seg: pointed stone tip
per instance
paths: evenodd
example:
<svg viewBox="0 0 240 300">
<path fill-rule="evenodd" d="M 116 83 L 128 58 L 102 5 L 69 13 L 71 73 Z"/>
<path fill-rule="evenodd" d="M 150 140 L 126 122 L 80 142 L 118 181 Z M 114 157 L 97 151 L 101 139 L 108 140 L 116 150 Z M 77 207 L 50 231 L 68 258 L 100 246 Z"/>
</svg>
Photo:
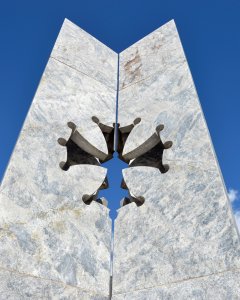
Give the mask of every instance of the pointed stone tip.
<svg viewBox="0 0 240 300">
<path fill-rule="evenodd" d="M 165 28 L 168 29 L 166 28 L 172 27 L 176 29 L 177 29 L 177 27 L 174 19 L 170 19 L 170 20 L 166 22 L 157 28 L 155 29 L 151 32 L 140 39 L 133 44 L 128 47 L 122 51 L 121 50 L 120 55 L 124 52 L 131 48 L 134 45 L 138 45 L 144 40 L 145 40 L 153 35 L 160 30 L 165 30 Z"/>
<path fill-rule="evenodd" d="M 64 22 L 66 22 L 76 25 L 74 22 L 69 19 L 65 17 L 64 20 Z"/>
<path fill-rule="evenodd" d="M 66 27 L 64 26 L 69 26 L 74 28 L 80 32 L 82 33 L 80 34 L 85 34 L 89 38 L 98 43 L 103 47 L 104 47 L 113 53 L 117 56 L 118 54 L 108 46 L 101 41 L 93 35 L 81 27 L 77 24 L 67 18 L 64 18 L 63 25 L 62 23 L 62 28 Z"/>
<path fill-rule="evenodd" d="M 176 24 L 175 19 L 172 19 L 165 24 L 168 24 L 176 28 L 177 28 Z"/>
<path fill-rule="evenodd" d="M 174 19 L 172 19 L 168 21 L 158 28 L 157 30 L 162 29 L 166 28 L 164 27 L 170 27 L 168 26 L 173 27 L 177 28 L 176 27 L 176 23 Z"/>
<path fill-rule="evenodd" d="M 59 32 L 60 35 L 62 31 L 66 30 L 66 28 L 68 28 L 70 26 L 75 27 L 81 29 L 80 27 L 67 18 L 64 18 L 62 23 L 61 28 Z"/>
<path fill-rule="evenodd" d="M 86 33 L 86 34 L 91 36 L 88 32 L 84 31 L 81 27 L 72 21 L 67 18 L 64 18 L 63 22 L 62 27 L 69 26 L 73 27 L 77 29 Z"/>
<path fill-rule="evenodd" d="M 166 22 L 156 29 L 146 36 L 147 38 L 147 36 L 151 36 L 151 35 L 160 30 L 162 31 L 163 30 L 164 30 L 164 32 L 166 27 L 166 31 L 169 27 L 176 28 L 177 28 L 176 25 L 175 21 L 174 19 L 170 19 L 170 20 Z M 145 38 L 144 36 L 143 40 Z"/>
<path fill-rule="evenodd" d="M 170 20 L 165 24 L 170 23 L 168 24 L 173 23 L 171 24 L 176 24 L 175 21 L 175 19 L 172 19 Z"/>
<path fill-rule="evenodd" d="M 74 23 L 67 18 L 64 18 L 63 23 L 63 25 L 68 24 L 73 24 L 76 25 Z"/>
</svg>

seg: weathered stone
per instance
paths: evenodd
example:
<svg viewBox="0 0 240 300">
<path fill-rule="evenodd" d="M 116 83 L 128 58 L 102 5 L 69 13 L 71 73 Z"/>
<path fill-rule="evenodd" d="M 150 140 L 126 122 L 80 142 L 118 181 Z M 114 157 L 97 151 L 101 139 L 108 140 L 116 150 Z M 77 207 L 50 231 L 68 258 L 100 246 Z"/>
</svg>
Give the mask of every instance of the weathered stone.
<svg viewBox="0 0 240 300">
<path fill-rule="evenodd" d="M 120 129 L 139 117 L 142 121 L 134 127 L 128 137 L 123 150 L 123 157 L 142 146 L 156 131 L 157 126 L 163 124 L 164 128 L 160 133 L 162 142 L 173 141 L 172 147 L 163 151 L 163 163 L 169 165 L 169 170 L 162 174 L 158 169 L 144 166 L 135 166 L 123 171 L 124 180 L 131 194 L 145 199 L 144 204 L 138 207 L 133 202 L 121 208 L 115 223 L 113 274 L 113 299 L 237 299 L 238 286 L 229 293 L 237 277 L 233 270 L 240 270 L 240 246 L 238 233 L 204 118 L 190 73 L 174 23 L 171 21 L 120 54 L 120 66 L 119 119 Z M 210 276 L 215 274 L 216 281 L 220 272 L 226 280 L 223 286 L 219 285 L 211 291 L 213 282 Z M 179 295 L 171 286 L 179 282 Z M 202 284 L 193 278 L 204 278 Z M 194 290 L 200 290 L 199 294 L 195 294 Z"/>
<path fill-rule="evenodd" d="M 27 275 L 23 274 L 17 272 L 0 269 L 0 280 L 1 300 L 21 300 L 26 299 L 37 300 L 41 299 L 48 300 L 66 300 L 64 299 L 73 300 L 108 300 L 108 296 L 99 295 L 99 293 L 94 293 L 90 291 L 81 289 L 75 287 L 70 285 L 66 285 L 60 282 Z"/>
<path fill-rule="evenodd" d="M 2 274 L 0 279 L 1 295 L 7 299 L 25 299 L 29 298 L 42 299 L 107 299 L 109 291 L 111 240 L 111 222 L 108 208 L 96 202 L 86 205 L 82 199 L 83 195 L 95 195 L 105 180 L 107 170 L 96 164 L 87 164 L 73 165 L 65 172 L 60 166 L 62 162 L 67 162 L 67 147 L 63 147 L 71 136 L 77 147 L 81 146 L 85 150 L 100 152 L 104 157 L 108 155 L 108 148 L 103 134 L 97 124 L 93 122 L 92 117 L 97 117 L 110 127 L 115 121 L 115 100 L 116 94 L 114 90 L 117 74 L 117 55 L 111 50 L 68 21 L 65 21 L 40 83 L 19 137 L 1 186 L 0 199 L 1 210 L 0 215 L 0 268 L 6 271 L 6 279 Z M 104 66 L 104 75 L 101 79 L 97 70 L 93 75 L 92 70 L 96 70 L 96 60 L 100 69 Z M 67 124 L 76 124 L 75 134 Z"/>
<path fill-rule="evenodd" d="M 177 282 L 167 285 L 160 286 L 144 289 L 138 289 L 132 292 L 121 294 L 114 295 L 111 299 L 116 300 L 167 300 L 213 300 L 238 300 L 240 293 L 240 284 L 239 280 L 240 272 L 235 270 L 227 272 L 221 273 L 204 277 L 194 278 L 190 280 Z"/>
<path fill-rule="evenodd" d="M 117 87 L 117 76 L 116 74 L 118 54 L 113 51 L 89 34 L 65 18 L 64 23 L 52 52 L 51 57 L 81 72 L 115 90 Z"/>
<path fill-rule="evenodd" d="M 120 82 L 120 90 L 130 85 L 143 80 L 157 72 L 164 73 L 168 69 L 174 70 L 178 66 L 183 63 L 185 59 L 182 55 L 182 46 L 179 47 L 179 38 L 173 19 L 167 23 L 120 53 L 120 74 L 119 78 Z"/>
</svg>

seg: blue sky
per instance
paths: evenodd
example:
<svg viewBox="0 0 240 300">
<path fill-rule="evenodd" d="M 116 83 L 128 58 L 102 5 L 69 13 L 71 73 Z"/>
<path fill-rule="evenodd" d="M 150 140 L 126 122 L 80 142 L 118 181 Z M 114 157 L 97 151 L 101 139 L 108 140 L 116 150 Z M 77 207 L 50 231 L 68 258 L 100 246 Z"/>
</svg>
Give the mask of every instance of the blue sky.
<svg viewBox="0 0 240 300">
<path fill-rule="evenodd" d="M 80 0 L 56 1 L 18 1 L 1 1 L 0 8 L 0 67 L 0 134 L 1 138 L 0 153 L 0 178 L 2 178 L 18 135 L 53 46 L 64 18 L 66 17 L 94 36 L 118 53 L 171 19 L 175 19 L 196 86 L 227 187 L 230 193 L 234 209 L 240 225 L 240 203 L 238 191 L 240 187 L 240 157 L 239 153 L 240 145 L 240 74 L 240 0 L 197 1 L 127 0 L 115 1 L 117 0 L 87 1 Z M 113 212 L 118 206 L 122 195 L 118 188 L 122 166 L 113 161 L 108 168 L 113 182 L 109 195 Z"/>
</svg>

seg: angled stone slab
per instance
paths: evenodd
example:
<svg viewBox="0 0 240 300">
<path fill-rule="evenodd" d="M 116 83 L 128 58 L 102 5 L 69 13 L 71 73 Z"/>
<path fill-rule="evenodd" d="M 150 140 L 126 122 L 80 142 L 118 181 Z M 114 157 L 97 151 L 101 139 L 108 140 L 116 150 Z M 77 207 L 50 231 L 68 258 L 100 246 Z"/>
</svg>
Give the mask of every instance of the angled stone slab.
<svg viewBox="0 0 240 300">
<path fill-rule="evenodd" d="M 124 148 L 123 155 L 127 155 L 139 147 L 155 133 L 156 127 L 160 124 L 164 124 L 166 128 L 160 133 L 163 140 L 174 139 L 173 149 L 175 149 L 175 158 L 177 159 L 200 160 L 213 161 L 213 152 L 211 148 L 211 143 L 207 142 L 208 131 L 204 119 L 192 79 L 175 25 L 173 21 L 171 21 L 142 40 L 120 54 L 120 64 L 126 64 L 131 58 L 132 53 L 138 52 L 142 58 L 140 68 L 142 71 L 141 80 L 134 80 L 131 85 L 119 91 L 119 124 L 123 127 L 136 118 L 141 118 L 141 122 L 135 126 L 128 139 Z M 162 51 L 172 58 L 170 61 L 161 59 Z M 155 65 L 148 60 L 150 53 L 154 57 Z M 163 44 L 158 49 L 157 44 Z M 121 73 L 125 74 L 124 69 Z M 171 154 L 171 150 L 167 152 Z M 170 50 L 174 48 L 173 52 Z"/>
<path fill-rule="evenodd" d="M 145 143 L 151 136 L 155 134 L 157 126 L 163 123 L 164 129 L 160 132 L 160 136 L 163 142 L 170 140 L 174 141 L 172 148 L 164 154 L 169 155 L 169 158 L 173 156 L 172 152 L 175 150 L 174 155 L 176 159 L 182 159 L 194 161 L 204 161 L 209 162 L 214 161 L 214 155 L 211 145 L 208 141 L 208 131 L 204 119 L 196 94 L 188 69 L 184 66 L 183 72 L 179 77 L 184 76 L 187 80 L 182 82 L 183 88 L 177 87 L 182 92 L 167 91 L 165 96 L 163 92 L 166 87 L 164 83 L 169 84 L 172 80 L 171 76 L 177 76 L 179 72 L 171 72 L 168 79 L 163 80 L 162 75 L 158 73 L 147 79 L 142 82 L 137 83 L 121 91 L 119 97 L 119 118 L 120 128 L 131 122 L 137 118 L 141 118 L 141 122 L 134 127 L 127 140 L 122 155 L 128 157 L 129 153 L 133 153 Z"/>
<path fill-rule="evenodd" d="M 179 45 L 179 38 L 174 21 L 172 20 L 167 23 L 120 53 L 120 71 L 119 82 L 120 90 L 145 79 L 157 72 L 164 73 L 167 68 L 176 68 L 176 65 L 179 65 L 183 63 L 185 59 L 182 55 L 182 49 Z"/>
<path fill-rule="evenodd" d="M 145 198 L 144 204 L 138 208 L 134 203 L 127 205 L 120 209 L 115 225 L 114 250 L 114 268 L 113 285 L 115 293 L 121 293 L 154 286 L 163 285 L 178 281 L 186 280 L 196 277 L 206 276 L 216 273 L 240 268 L 240 256 L 239 239 L 225 195 L 221 180 L 215 169 L 202 168 L 191 165 L 172 163 L 168 173 L 162 174 L 157 169 L 145 167 L 134 167 L 124 170 L 124 179 L 131 193 L 136 196 L 141 196 Z"/>
<path fill-rule="evenodd" d="M 116 72 L 118 55 L 108 47 L 86 32 L 67 19 L 65 19 L 55 45 L 51 54 L 51 57 L 87 75 L 109 87 L 116 90 L 117 84 L 117 77 L 112 74 Z"/>
<path fill-rule="evenodd" d="M 173 141 L 172 148 L 163 150 L 162 162 L 169 165 L 169 170 L 162 174 L 158 169 L 145 166 L 142 160 L 141 165 L 132 167 L 123 171 L 124 180 L 133 198 L 144 197 L 145 203 L 138 208 L 134 202 L 120 209 L 115 226 L 113 272 L 113 299 L 163 299 L 166 294 L 171 300 L 176 298 L 175 292 L 171 291 L 170 285 L 181 281 L 181 287 L 189 292 L 178 297 L 193 299 L 195 288 L 201 290 L 200 299 L 209 299 L 212 282 L 209 276 L 240 269 L 240 245 L 238 232 L 214 151 L 198 98 L 174 22 L 171 21 L 120 54 L 120 69 L 119 116 L 120 130 L 138 118 L 142 121 L 135 125 L 128 138 L 123 150 L 123 157 L 133 159 L 150 139 L 155 146 L 155 139 L 151 139 L 159 125 L 163 124 L 164 128 L 160 133 L 162 142 Z M 235 274 L 230 281 L 227 280 L 219 299 L 223 299 L 236 278 Z M 206 277 L 205 283 L 199 286 L 193 278 Z M 212 295 L 218 295 L 219 286 Z M 236 292 L 232 293 L 234 299 Z"/>
<path fill-rule="evenodd" d="M 95 193 L 100 187 L 106 176 L 107 170 L 99 166 L 87 165 L 72 166 L 68 171 L 64 171 L 58 166 L 62 161 L 66 161 L 67 149 L 58 144 L 58 139 L 63 137 L 67 139 L 70 137 L 71 131 L 67 124 L 70 121 L 78 124 L 78 130 L 87 141 L 95 148 L 107 155 L 108 150 L 104 137 L 99 128 L 91 119 L 91 115 L 98 115 L 97 107 L 99 103 L 99 94 L 106 92 L 106 103 L 112 103 L 112 111 L 106 108 L 107 113 L 101 116 L 104 121 L 114 123 L 115 92 L 111 91 L 101 84 L 96 85 L 96 83 L 88 77 L 78 73 L 61 64 L 50 59 L 48 66 L 39 87 L 18 141 L 1 186 L 1 192 L 15 202 L 24 207 L 31 208 L 35 212 L 50 209 L 60 208 L 64 205 L 78 206 L 83 204 L 81 200 L 83 195 Z M 81 85 L 82 80 L 86 83 Z"/>
<path fill-rule="evenodd" d="M 27 124 L 35 122 L 35 126 L 45 124 L 55 124 L 60 122 L 66 126 L 69 121 L 73 122 L 78 128 L 78 130 L 83 136 L 87 140 L 102 151 L 107 152 L 106 144 L 99 128 L 96 123 L 93 122 L 92 117 L 95 116 L 99 118 L 101 122 L 111 127 L 115 121 L 115 104 L 116 92 L 87 76 L 72 69 L 65 65 L 50 58 L 50 59 L 41 80 L 41 84 L 37 92 L 33 102 L 34 110 L 30 111 L 29 119 L 26 120 Z"/>
<path fill-rule="evenodd" d="M 117 55 L 109 49 L 70 22 L 65 21 L 34 98 L 16 145 L 1 185 L 0 198 L 1 211 L 0 216 L 0 268 L 15 275 L 0 275 L 1 295 L 6 295 L 6 299 L 25 299 L 27 294 L 36 293 L 36 298 L 59 299 L 66 297 L 70 299 L 107 299 L 109 292 L 111 237 L 111 222 L 108 208 L 96 202 L 86 205 L 82 199 L 84 195 L 95 195 L 104 182 L 107 170 L 100 165 L 97 157 L 94 164 L 91 158 L 81 165 L 73 165 L 66 171 L 61 168 L 61 162 L 67 161 L 67 147 L 63 147 L 73 134 L 71 129 L 68 125 L 73 123 L 76 128 L 75 133 L 77 145 L 85 149 L 86 143 L 89 157 L 95 151 L 107 156 L 108 150 L 105 139 L 98 125 L 92 119 L 93 115 L 110 127 L 115 121 L 115 112 L 116 92 L 114 88 L 117 76 Z M 63 296 L 59 297 L 62 286 L 66 286 Z M 102 69 L 104 76 L 100 78 L 98 70 Z M 14 277 L 16 289 L 10 285 Z M 70 292 L 67 286 L 73 286 Z M 94 67 L 98 60 L 98 68 Z M 28 290 L 30 284 L 35 285 Z M 15 291 L 21 287 L 22 291 Z"/>
</svg>

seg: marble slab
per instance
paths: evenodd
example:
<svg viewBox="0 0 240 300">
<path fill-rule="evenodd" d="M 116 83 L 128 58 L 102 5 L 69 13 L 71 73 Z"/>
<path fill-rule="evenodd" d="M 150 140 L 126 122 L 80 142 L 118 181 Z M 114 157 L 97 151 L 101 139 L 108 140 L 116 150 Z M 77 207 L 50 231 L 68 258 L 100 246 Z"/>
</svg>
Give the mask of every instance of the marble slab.
<svg viewBox="0 0 240 300">
<path fill-rule="evenodd" d="M 120 68 L 119 117 L 120 129 L 133 123 L 138 117 L 142 121 L 135 125 L 128 138 L 123 150 L 123 156 L 127 157 L 142 146 L 155 133 L 158 125 L 163 124 L 165 128 L 160 132 L 161 142 L 173 141 L 172 147 L 163 151 L 163 163 L 169 165 L 169 169 L 165 174 L 156 169 L 145 166 L 131 167 L 123 171 L 124 180 L 134 198 L 143 197 L 146 201 L 139 207 L 134 202 L 119 209 L 115 225 L 113 271 L 113 299 L 176 299 L 176 294 L 171 294 L 170 285 L 176 282 L 184 282 L 189 289 L 188 299 L 192 299 L 194 289 L 190 283 L 194 278 L 240 269 L 240 243 L 238 230 L 235 222 L 204 117 L 174 22 L 171 21 L 120 54 Z M 166 286 L 166 298 L 160 293 L 151 293 L 150 289 L 157 289 L 161 286 Z M 211 299 L 205 295 L 203 285 L 202 296 L 198 299 Z M 140 290 L 150 291 L 142 294 Z"/>
<path fill-rule="evenodd" d="M 181 280 L 187 280 L 195 277 L 204 276 L 240 267 L 240 247 L 239 238 L 220 177 L 214 168 L 203 169 L 192 165 L 182 165 L 173 162 L 169 171 L 162 175 L 157 169 L 145 167 L 135 167 L 124 170 L 124 179 L 131 193 L 136 196 L 141 196 L 145 198 L 144 204 L 138 207 L 133 203 L 120 209 L 115 224 L 114 251 L 114 272 L 113 281 L 114 293 L 119 293 L 166 284 Z"/>
<path fill-rule="evenodd" d="M 26 299 L 37 300 L 41 299 L 48 300 L 75 300 L 79 299 L 84 300 L 108 300 L 108 296 L 101 294 L 95 294 L 69 285 L 65 285 L 57 281 L 47 280 L 40 278 L 23 274 L 7 271 L 9 270 L 0 269 L 0 290 L 1 300 L 28 300 Z"/>
<path fill-rule="evenodd" d="M 87 75 L 109 87 L 112 89 L 116 90 L 117 86 L 117 76 L 118 54 L 76 25 L 67 19 L 65 19 L 62 27 L 52 52 L 51 57 Z"/>
<path fill-rule="evenodd" d="M 59 137 L 67 141 L 72 134 L 72 130 L 68 125 L 69 121 L 81 137 L 80 146 L 82 141 L 87 141 L 92 149 L 96 149 L 104 155 L 108 155 L 108 148 L 104 137 L 98 125 L 92 121 L 92 116 L 97 117 L 104 125 L 113 126 L 115 119 L 116 91 L 104 83 L 94 78 L 55 58 L 50 58 L 23 126 L 5 174 L 0 190 L 0 269 L 16 274 L 16 289 L 11 287 L 11 278 L 6 277 L 5 281 L 0 276 L 0 294 L 6 293 L 6 299 L 14 298 L 27 299 L 27 294 L 36 293 L 36 299 L 61 299 L 58 293 L 62 290 L 62 285 L 71 286 L 70 290 L 63 291 L 62 299 L 106 299 L 109 294 L 110 262 L 112 227 L 108 208 L 94 201 L 88 206 L 82 200 L 82 196 L 96 194 L 106 177 L 107 170 L 99 165 L 83 164 L 71 166 L 66 172 L 60 167 L 60 163 L 67 160 L 67 148 L 59 144 Z M 35 280 L 35 286 L 28 290 L 16 291 L 17 286 L 28 289 L 29 277 Z M 107 58 L 108 52 L 99 49 L 99 60 Z M 48 280 L 45 293 L 44 282 Z M 90 48 L 91 39 L 86 42 Z M 97 47 L 92 40 L 93 48 Z M 110 53 L 109 62 L 112 60 Z M 116 74 L 111 74 L 114 79 Z M 85 39 L 83 35 L 83 45 Z"/>
<path fill-rule="evenodd" d="M 120 53 L 119 69 L 120 67 L 119 85 L 121 90 L 135 83 L 145 79 L 157 72 L 164 73 L 168 69 L 177 65 L 181 65 L 185 61 L 180 40 L 173 19 L 156 30 L 134 44 Z"/>
<path fill-rule="evenodd" d="M 5 269 L 12 270 L 38 277 L 58 281 L 73 286 L 77 286 L 84 290 L 108 294 L 109 284 L 111 239 L 111 222 L 108 216 L 108 209 L 97 203 L 93 203 L 85 207 L 72 209 L 66 208 L 47 212 L 32 216 L 30 220 L 24 222 L 21 218 L 18 222 L 14 218 L 14 222 L 0 222 L 0 266 Z"/>
<path fill-rule="evenodd" d="M 67 125 L 68 121 L 76 123 L 78 131 L 95 147 L 103 152 L 108 153 L 106 142 L 98 126 L 90 119 L 94 114 L 105 124 L 113 124 L 115 116 L 115 93 L 99 83 L 96 84 L 93 80 L 61 64 L 50 59 L 25 123 L 1 186 L 1 192 L 20 206 L 30 208 L 35 212 L 58 208 L 68 204 L 72 207 L 81 205 L 82 195 L 95 193 L 105 179 L 107 170 L 99 166 L 87 165 L 72 166 L 66 173 L 59 167 L 60 161 L 66 161 L 66 148 L 59 145 L 58 138 L 63 137 L 69 139 L 71 132 Z M 28 186 L 24 183 L 28 181 Z"/>
<path fill-rule="evenodd" d="M 193 161 L 214 162 L 214 154 L 211 144 L 207 127 L 202 112 L 190 73 L 187 65 L 184 63 L 179 67 L 173 68 L 162 73 L 157 73 L 146 79 L 120 91 L 119 96 L 119 118 L 120 128 L 131 124 L 137 118 L 141 118 L 141 122 L 135 126 L 128 138 L 123 151 L 123 156 L 126 155 L 142 145 L 146 140 L 156 132 L 156 127 L 160 124 L 164 124 L 164 130 L 160 132 L 160 136 L 163 141 L 173 140 L 173 147 L 163 153 L 170 159 Z"/>
<path fill-rule="evenodd" d="M 208 300 L 212 299 L 217 300 L 238 300 L 240 293 L 240 283 L 239 278 L 240 274 L 240 270 L 235 270 L 205 277 L 201 277 L 193 279 L 193 280 L 178 282 L 168 285 L 150 288 L 151 289 L 140 289 L 133 292 L 122 294 L 118 294 L 113 296 L 113 300 L 156 300 L 177 300 Z"/>
<path fill-rule="evenodd" d="M 68 121 L 74 122 L 83 136 L 100 149 L 105 146 L 104 140 L 100 137 L 98 126 L 92 121 L 92 117 L 95 116 L 105 125 L 112 126 L 115 121 L 116 101 L 116 92 L 89 77 L 74 70 L 63 64 L 52 59 L 50 59 L 43 75 L 32 105 L 33 109 L 31 108 L 26 122 L 36 122 L 37 124 L 56 123 L 67 124 Z"/>
</svg>

